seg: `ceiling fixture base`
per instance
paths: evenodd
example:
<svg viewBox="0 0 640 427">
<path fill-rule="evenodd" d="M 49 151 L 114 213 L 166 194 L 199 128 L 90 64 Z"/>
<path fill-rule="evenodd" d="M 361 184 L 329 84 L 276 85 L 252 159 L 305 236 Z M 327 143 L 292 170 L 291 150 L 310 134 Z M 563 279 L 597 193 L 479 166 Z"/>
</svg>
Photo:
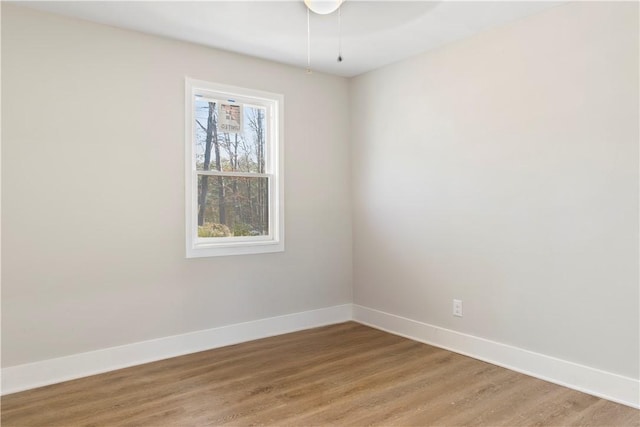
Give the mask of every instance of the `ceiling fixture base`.
<svg viewBox="0 0 640 427">
<path fill-rule="evenodd" d="M 308 9 L 317 14 L 324 15 L 330 14 L 336 11 L 340 7 L 344 0 L 303 0 Z"/>
</svg>

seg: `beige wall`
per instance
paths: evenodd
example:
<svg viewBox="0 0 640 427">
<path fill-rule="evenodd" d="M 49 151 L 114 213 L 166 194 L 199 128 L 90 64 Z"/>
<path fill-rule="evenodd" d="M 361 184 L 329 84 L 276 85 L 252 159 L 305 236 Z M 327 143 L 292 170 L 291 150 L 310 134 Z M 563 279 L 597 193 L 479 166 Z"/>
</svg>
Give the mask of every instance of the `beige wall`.
<svg viewBox="0 0 640 427">
<path fill-rule="evenodd" d="M 554 8 L 535 16 L 361 76 L 351 82 L 353 208 L 354 212 L 354 300 L 357 304 L 635 378 L 639 377 L 638 176 L 638 32 L 638 3 L 577 2 Z M 464 318 L 452 317 L 452 298 L 464 300 Z"/>
<path fill-rule="evenodd" d="M 2 9 L 2 359 L 3 367 L 245 321 L 351 302 L 351 232 L 348 178 L 348 80 L 316 73 L 308 76 L 303 70 L 225 52 L 19 8 L 4 3 Z M 184 76 L 285 94 L 286 253 L 185 260 L 184 246 Z"/>
</svg>

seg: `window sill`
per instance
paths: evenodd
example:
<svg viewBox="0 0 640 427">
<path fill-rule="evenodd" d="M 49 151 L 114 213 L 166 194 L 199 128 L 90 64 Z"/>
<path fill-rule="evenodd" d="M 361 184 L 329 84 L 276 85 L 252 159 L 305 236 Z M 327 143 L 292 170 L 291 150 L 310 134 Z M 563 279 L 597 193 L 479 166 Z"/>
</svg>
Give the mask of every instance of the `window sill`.
<svg viewBox="0 0 640 427">
<path fill-rule="evenodd" d="M 200 243 L 186 249 L 186 258 L 193 258 L 241 255 L 271 253 L 280 252 L 284 252 L 284 242 L 271 240 L 267 241 L 258 241 L 231 243 L 227 242 L 223 243 Z"/>
</svg>

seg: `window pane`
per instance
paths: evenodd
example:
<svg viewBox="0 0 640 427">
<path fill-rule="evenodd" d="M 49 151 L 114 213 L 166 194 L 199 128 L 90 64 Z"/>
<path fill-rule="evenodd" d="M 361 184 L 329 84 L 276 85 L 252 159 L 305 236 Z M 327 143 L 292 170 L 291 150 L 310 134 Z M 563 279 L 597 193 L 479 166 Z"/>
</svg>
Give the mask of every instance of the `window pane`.
<svg viewBox="0 0 640 427">
<path fill-rule="evenodd" d="M 195 149 L 197 170 L 237 171 L 255 173 L 265 173 L 266 119 L 266 108 L 240 104 L 242 113 L 242 131 L 238 133 L 223 132 L 224 126 L 219 126 L 220 101 L 203 100 L 197 97 L 194 101 L 195 121 Z"/>
<path fill-rule="evenodd" d="M 198 237 L 260 236 L 269 234 L 268 202 L 268 178 L 260 177 L 227 177 L 198 175 Z"/>
</svg>

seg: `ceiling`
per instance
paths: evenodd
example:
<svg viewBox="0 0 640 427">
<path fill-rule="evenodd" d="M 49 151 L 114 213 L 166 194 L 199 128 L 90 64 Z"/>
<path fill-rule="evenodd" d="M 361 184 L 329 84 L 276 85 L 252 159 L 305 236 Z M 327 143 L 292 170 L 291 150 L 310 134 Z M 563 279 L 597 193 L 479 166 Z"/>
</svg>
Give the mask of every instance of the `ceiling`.
<svg viewBox="0 0 640 427">
<path fill-rule="evenodd" d="M 311 66 L 313 70 L 349 77 L 369 71 L 414 55 L 539 12 L 565 2 L 559 1 L 498 1 L 492 2 L 468 1 L 374 1 L 346 0 L 341 9 L 343 62 L 338 63 L 338 14 L 310 16 L 311 42 Z M 276 1 L 70 1 L 18 2 L 24 6 L 110 25 L 204 45 L 302 67 L 307 66 L 307 12 L 302 0 Z"/>
</svg>

